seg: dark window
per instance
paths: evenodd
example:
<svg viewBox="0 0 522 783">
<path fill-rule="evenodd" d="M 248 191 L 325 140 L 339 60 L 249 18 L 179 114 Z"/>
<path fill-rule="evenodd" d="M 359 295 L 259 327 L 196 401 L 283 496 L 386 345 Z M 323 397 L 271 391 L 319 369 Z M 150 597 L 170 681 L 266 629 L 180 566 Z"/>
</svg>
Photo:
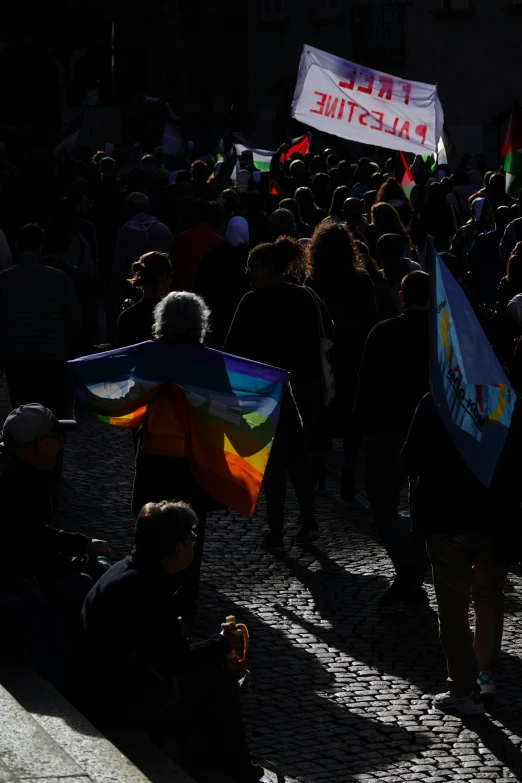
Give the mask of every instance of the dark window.
<svg viewBox="0 0 522 783">
<path fill-rule="evenodd" d="M 406 57 L 404 16 L 406 10 L 404 6 L 390 3 L 382 4 L 358 4 L 353 6 L 352 17 L 352 34 L 353 56 L 356 62 L 384 70 L 388 67 L 402 63 Z"/>
</svg>

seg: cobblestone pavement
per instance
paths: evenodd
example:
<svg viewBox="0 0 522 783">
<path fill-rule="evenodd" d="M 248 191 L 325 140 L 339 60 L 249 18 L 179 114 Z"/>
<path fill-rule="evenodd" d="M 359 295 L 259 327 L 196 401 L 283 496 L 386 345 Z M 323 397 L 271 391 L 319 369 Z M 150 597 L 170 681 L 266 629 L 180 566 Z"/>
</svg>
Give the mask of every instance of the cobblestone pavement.
<svg viewBox="0 0 522 783">
<path fill-rule="evenodd" d="M 429 697 L 444 688 L 444 662 L 438 644 L 433 589 L 429 585 L 430 605 L 414 613 L 403 609 L 378 611 L 377 600 L 390 581 L 391 564 L 374 537 L 367 510 L 349 514 L 338 499 L 338 476 L 333 472 L 318 504 L 322 536 L 316 548 L 305 551 L 294 546 L 283 556 L 272 556 L 258 547 L 264 531 L 262 501 L 252 522 L 233 514 L 215 514 L 208 525 L 199 625 L 203 633 L 214 633 L 227 614 L 233 613 L 250 628 L 252 685 L 242 698 L 253 750 L 281 766 L 289 781 L 333 782 L 465 781 L 522 780 L 522 713 L 519 709 L 522 668 L 521 608 L 522 578 L 514 572 L 508 592 L 505 643 L 499 671 L 500 692 L 493 716 L 464 721 L 433 710 Z M 60 525 L 110 539 L 116 557 L 128 553 L 134 523 L 129 512 L 133 457 L 130 433 L 101 424 L 79 410 L 79 431 L 70 437 L 66 455 L 59 519 Z M 288 500 L 288 542 L 299 524 L 292 496 Z M 0 389 L 1 415 L 10 408 L 3 385 Z"/>
</svg>

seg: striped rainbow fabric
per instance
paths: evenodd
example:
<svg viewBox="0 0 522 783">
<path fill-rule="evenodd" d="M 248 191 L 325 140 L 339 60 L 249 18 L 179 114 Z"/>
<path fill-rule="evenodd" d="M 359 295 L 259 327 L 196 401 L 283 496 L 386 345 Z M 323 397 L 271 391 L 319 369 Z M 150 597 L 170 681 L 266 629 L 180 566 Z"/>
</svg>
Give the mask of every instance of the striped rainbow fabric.
<svg viewBox="0 0 522 783">
<path fill-rule="evenodd" d="M 186 435 L 187 451 L 186 457 L 193 473 L 202 488 L 219 502 L 249 517 L 253 515 L 277 426 L 284 387 L 288 376 L 286 371 L 213 350 L 198 344 L 155 340 L 105 353 L 88 356 L 69 362 L 78 397 L 101 421 L 120 427 L 138 427 L 145 415 L 148 403 L 172 384 L 184 393 L 176 396 L 176 416 Z"/>
</svg>

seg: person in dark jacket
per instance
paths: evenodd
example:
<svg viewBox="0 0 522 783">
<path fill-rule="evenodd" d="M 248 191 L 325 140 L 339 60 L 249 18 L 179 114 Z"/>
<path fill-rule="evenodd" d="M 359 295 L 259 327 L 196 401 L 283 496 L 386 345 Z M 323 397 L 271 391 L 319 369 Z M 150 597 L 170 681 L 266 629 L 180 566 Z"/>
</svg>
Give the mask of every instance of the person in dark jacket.
<svg viewBox="0 0 522 783">
<path fill-rule="evenodd" d="M 249 226 L 245 218 L 237 216 L 229 221 L 225 234 L 225 243 L 209 251 L 203 260 L 195 279 L 193 287 L 195 293 L 203 297 L 212 314 L 211 328 L 204 342 L 210 347 L 221 350 L 240 300 L 248 292 L 248 282 L 245 270 L 248 258 L 249 236 Z"/>
<path fill-rule="evenodd" d="M 505 447 L 506 460 L 489 488 L 478 481 L 468 468 L 451 442 L 437 413 L 432 397 L 428 393 L 418 407 L 402 453 L 402 463 L 412 485 L 411 502 L 413 532 L 425 537 L 432 566 L 435 590 L 438 606 L 440 639 L 447 661 L 449 691 L 435 696 L 434 706 L 445 711 L 466 715 L 479 715 L 485 713 L 482 697 L 495 695 L 495 684 L 491 673 L 500 654 L 503 626 L 503 588 L 510 563 L 520 562 L 520 449 L 516 438 Z M 469 626 L 469 607 L 471 600 L 475 616 L 474 638 Z"/>
<path fill-rule="evenodd" d="M 499 246 L 511 217 L 510 209 L 506 206 L 500 206 L 495 213 L 495 229 L 479 234 L 475 240 L 468 254 L 466 283 L 478 303 L 492 309 L 495 305 L 497 288 L 506 270 L 506 263 L 501 260 L 499 253 Z"/>
<path fill-rule="evenodd" d="M 168 254 L 160 251 L 151 251 L 143 256 L 131 266 L 132 277 L 129 281 L 133 288 L 142 292 L 142 298 L 136 303 L 124 310 L 119 316 L 117 332 L 117 343 L 118 347 L 133 345 L 152 339 L 154 308 L 170 290 L 173 280 L 173 274 L 172 265 Z"/>
<path fill-rule="evenodd" d="M 59 687 L 63 686 L 67 656 L 66 631 L 74 628 L 85 596 L 92 585 L 92 579 L 81 571 L 87 566 L 87 556 L 110 555 L 107 542 L 54 528 L 52 524 L 54 515 L 53 496 L 54 469 L 63 446 L 63 434 L 77 425 L 74 421 L 57 420 L 51 411 L 38 404 L 28 404 L 13 410 L 4 422 L 0 447 L 0 493 L 3 521 L 0 560 L 0 613 L 4 627 L 10 629 L 23 654 L 35 668 Z"/>
<path fill-rule="evenodd" d="M 238 783 L 256 783 L 264 771 L 252 764 L 241 714 L 237 679 L 224 667 L 228 653 L 237 647 L 238 639 L 225 624 L 221 632 L 205 641 L 189 643 L 181 631 L 176 612 L 175 594 L 178 576 L 192 563 L 197 535 L 197 516 L 188 504 L 182 502 L 162 501 L 144 505 L 137 518 L 133 554 L 112 566 L 87 595 L 83 610 L 85 641 L 85 659 L 88 663 L 88 698 L 92 712 L 119 725 L 139 724 L 168 740 L 169 716 L 182 715 L 189 746 L 191 729 L 198 728 L 202 734 L 204 756 L 208 762 Z M 182 741 L 182 751 L 188 749 Z"/>
<path fill-rule="evenodd" d="M 302 519 L 302 528 L 297 537 L 297 543 L 308 543 L 319 538 L 315 516 L 311 470 L 306 433 L 299 418 L 298 408 L 305 428 L 312 429 L 322 410 L 321 392 L 322 378 L 317 302 L 313 292 L 303 287 L 286 282 L 285 275 L 299 280 L 307 276 L 307 258 L 303 248 L 296 239 L 281 237 L 274 243 L 263 243 L 250 252 L 248 262 L 248 273 L 253 290 L 246 294 L 239 304 L 224 345 L 224 351 L 291 371 L 292 395 L 287 388 L 284 395 L 278 427 L 268 462 L 263 483 L 267 505 L 267 514 L 270 531 L 262 543 L 266 548 L 276 551 L 284 550 L 283 532 L 287 471 L 293 483 Z M 329 318 L 326 312 L 322 320 L 328 325 Z"/>
<path fill-rule="evenodd" d="M 426 599 L 422 586 L 425 568 L 421 548 L 412 538 L 409 527 L 409 520 L 399 515 L 400 497 L 406 478 L 400 462 L 400 454 L 417 405 L 429 389 L 429 341 L 428 314 L 429 276 L 420 270 L 406 275 L 402 281 L 401 291 L 404 313 L 398 317 L 378 323 L 369 334 L 361 364 L 354 417 L 361 434 L 366 436 L 365 484 L 375 524 L 394 566 L 396 575 L 392 586 L 380 599 L 379 606 L 392 606 L 400 603 L 413 604 Z"/>
<path fill-rule="evenodd" d="M 290 176 L 285 175 L 284 167 L 281 162 L 281 156 L 286 154 L 289 148 L 289 144 L 283 144 L 271 159 L 270 168 L 270 173 L 271 177 L 279 186 L 283 192 L 285 197 L 293 198 L 297 189 L 301 187 L 309 187 L 310 183 L 310 174 L 307 170 L 304 161 L 298 159 L 291 161 L 289 169 Z"/>
<path fill-rule="evenodd" d="M 46 266 L 41 259 L 45 236 L 43 229 L 37 223 L 21 227 L 17 240 L 19 253 L 15 265 L 0 273 L 0 360 L 5 366 L 7 383 L 12 407 L 16 408 L 23 404 L 37 402 L 52 410 L 57 417 L 66 417 L 70 404 L 65 363 L 69 357 L 68 340 L 77 333 L 82 324 L 82 311 L 71 280 L 63 271 Z"/>
<path fill-rule="evenodd" d="M 498 358 L 504 366 L 508 366 L 512 358 L 515 346 L 515 341 L 522 333 L 522 327 L 508 309 L 508 304 L 514 297 L 522 292 L 522 242 L 518 242 L 509 259 L 506 272 L 506 276 L 502 278 L 498 287 L 497 298 L 493 320 L 494 335 L 493 346 Z"/>
<path fill-rule="evenodd" d="M 353 431 L 352 411 L 356 393 L 359 366 L 368 334 L 377 322 L 377 311 L 372 282 L 354 245 L 354 241 L 345 224 L 326 222 L 316 229 L 309 247 L 309 254 L 313 269 L 313 286 L 324 302 L 333 322 L 335 330 L 335 344 L 332 352 L 335 381 L 335 398 L 328 410 L 328 424 L 331 435 L 343 438 L 345 462 L 341 490 L 341 498 L 350 504 L 356 503 L 355 472 L 360 449 L 360 436 Z M 320 482 L 324 479 L 324 470 L 316 459 L 316 476 Z"/>
</svg>

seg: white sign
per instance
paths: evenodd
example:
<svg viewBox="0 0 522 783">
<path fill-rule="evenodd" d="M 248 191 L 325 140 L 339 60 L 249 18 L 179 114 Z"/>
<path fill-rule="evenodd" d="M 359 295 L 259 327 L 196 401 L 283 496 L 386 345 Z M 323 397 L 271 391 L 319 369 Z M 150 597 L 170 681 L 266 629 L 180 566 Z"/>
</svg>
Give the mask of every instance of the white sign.
<svg viewBox="0 0 522 783">
<path fill-rule="evenodd" d="M 304 45 L 292 107 L 292 117 L 305 124 L 339 137 L 388 148 L 421 154 L 435 154 L 443 128 L 443 113 L 437 92 L 437 86 L 402 79 L 358 65 L 309 46 Z"/>
</svg>

